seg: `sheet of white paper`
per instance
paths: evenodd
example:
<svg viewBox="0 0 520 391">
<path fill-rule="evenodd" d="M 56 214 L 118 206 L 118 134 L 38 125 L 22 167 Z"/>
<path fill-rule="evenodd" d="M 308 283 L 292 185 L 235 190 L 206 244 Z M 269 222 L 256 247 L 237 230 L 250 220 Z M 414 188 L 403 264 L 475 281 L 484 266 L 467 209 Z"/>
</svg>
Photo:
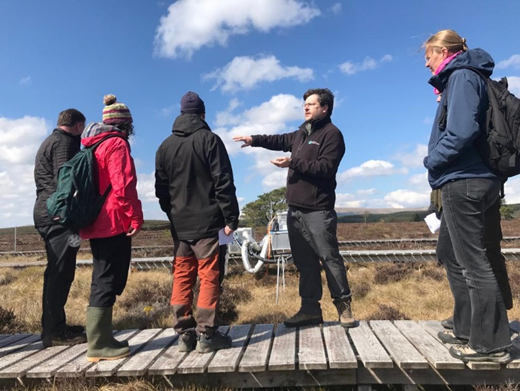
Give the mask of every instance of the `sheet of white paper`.
<svg viewBox="0 0 520 391">
<path fill-rule="evenodd" d="M 427 215 L 424 219 L 428 227 L 432 233 L 436 233 L 439 230 L 441 222 L 437 217 L 435 213 L 430 213 L 432 214 Z"/>
<path fill-rule="evenodd" d="M 219 232 L 219 245 L 225 245 L 231 243 L 233 240 L 233 234 L 227 235 L 224 233 L 224 229 L 221 229 Z"/>
</svg>

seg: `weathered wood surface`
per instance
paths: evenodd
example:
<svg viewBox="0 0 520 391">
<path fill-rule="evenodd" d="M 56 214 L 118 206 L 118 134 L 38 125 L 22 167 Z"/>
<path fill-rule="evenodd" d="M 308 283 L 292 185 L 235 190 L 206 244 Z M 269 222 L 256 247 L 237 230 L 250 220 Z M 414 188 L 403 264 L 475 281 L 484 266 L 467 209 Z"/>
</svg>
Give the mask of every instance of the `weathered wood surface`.
<svg viewBox="0 0 520 391">
<path fill-rule="evenodd" d="M 87 361 L 86 356 L 87 344 L 79 345 L 80 346 L 84 346 L 84 350 L 85 354 L 81 354 L 56 370 L 54 376 L 57 377 L 66 377 L 70 378 L 79 377 L 83 377 L 87 369 L 91 367 L 96 364 Z M 126 330 L 115 333 L 116 339 L 121 340 L 126 340 L 136 333 L 138 330 Z"/>
<path fill-rule="evenodd" d="M 358 327 L 349 330 L 349 334 L 353 342 L 360 359 L 366 368 L 393 368 L 393 362 L 388 354 L 370 328 L 367 322 L 361 321 Z"/>
<path fill-rule="evenodd" d="M 269 349 L 270 347 L 273 330 L 273 325 L 269 324 L 261 324 L 255 326 L 248 345 L 240 363 L 238 369 L 241 372 L 252 372 L 265 371 L 267 365 Z"/>
<path fill-rule="evenodd" d="M 318 369 L 320 370 L 327 369 L 327 364 L 325 352 L 325 346 L 324 348 L 320 327 L 310 326 L 306 326 L 299 329 L 299 346 L 298 357 L 299 369 L 305 370 Z"/>
<path fill-rule="evenodd" d="M 342 368 L 357 368 L 357 360 L 344 329 L 337 321 L 333 323 L 325 323 L 323 326 L 323 333 L 328 359 L 329 366 L 331 369 Z"/>
<path fill-rule="evenodd" d="M 281 324 L 241 325 L 219 328 L 221 332 L 229 334 L 233 340 L 232 348 L 208 354 L 178 352 L 178 336 L 173 329 L 126 330 L 118 333 L 116 338 L 129 340 L 132 356 L 118 360 L 89 363 L 86 359 L 87 344 L 44 348 L 38 335 L 3 335 L 0 341 L 0 379 L 50 379 L 59 377 L 114 376 L 123 377 L 166 376 L 172 384 L 191 383 L 241 387 L 313 386 L 317 385 L 350 384 L 372 385 L 377 384 L 399 384 L 411 387 L 421 384 L 478 384 L 484 381 L 488 384 L 497 384 L 506 380 L 520 382 L 520 322 L 511 322 L 514 361 L 507 365 L 492 363 L 481 363 L 466 365 L 449 354 L 447 345 L 440 342 L 436 334 L 443 329 L 439 321 L 362 321 L 357 328 L 345 330 L 337 322 L 292 329 Z"/>
<path fill-rule="evenodd" d="M 429 367 L 427 360 L 423 357 L 395 326 L 389 321 L 371 321 L 370 324 L 375 333 L 391 355 L 394 361 L 403 369 L 420 369 Z"/>
<path fill-rule="evenodd" d="M 295 346 L 296 342 L 296 328 L 288 328 L 282 324 L 278 324 L 276 330 L 276 332 L 271 351 L 268 367 L 269 371 L 292 370 L 296 368 Z"/>
</svg>

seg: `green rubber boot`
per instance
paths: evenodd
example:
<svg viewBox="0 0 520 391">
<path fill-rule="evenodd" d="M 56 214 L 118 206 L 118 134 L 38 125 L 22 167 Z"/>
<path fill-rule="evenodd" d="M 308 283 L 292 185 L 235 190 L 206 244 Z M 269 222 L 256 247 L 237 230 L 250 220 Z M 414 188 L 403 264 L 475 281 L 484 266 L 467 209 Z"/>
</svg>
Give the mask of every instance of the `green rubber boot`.
<svg viewBox="0 0 520 391">
<path fill-rule="evenodd" d="M 128 346 L 118 347 L 113 343 L 112 326 L 112 307 L 105 308 L 101 307 L 87 307 L 87 314 L 86 329 L 88 342 L 87 359 L 90 362 L 97 362 L 101 360 L 113 360 L 125 357 L 131 354 Z"/>
</svg>

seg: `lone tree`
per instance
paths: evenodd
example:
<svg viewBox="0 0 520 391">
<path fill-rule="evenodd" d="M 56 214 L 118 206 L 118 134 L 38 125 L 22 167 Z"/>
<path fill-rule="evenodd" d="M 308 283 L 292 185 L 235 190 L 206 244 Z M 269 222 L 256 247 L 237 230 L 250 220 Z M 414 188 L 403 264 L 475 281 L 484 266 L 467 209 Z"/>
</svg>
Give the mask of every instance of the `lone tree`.
<svg viewBox="0 0 520 391">
<path fill-rule="evenodd" d="M 504 197 L 501 201 L 500 213 L 503 219 L 506 220 L 512 220 L 513 218 L 513 208 L 509 205 L 507 203 Z"/>
<path fill-rule="evenodd" d="M 286 187 L 281 187 L 283 188 L 276 189 L 268 193 L 265 193 L 259 196 L 257 200 L 246 204 L 242 210 L 242 214 L 241 219 L 244 223 L 244 225 L 253 227 L 266 226 L 276 213 L 287 209 L 286 198 L 285 199 Z"/>
</svg>

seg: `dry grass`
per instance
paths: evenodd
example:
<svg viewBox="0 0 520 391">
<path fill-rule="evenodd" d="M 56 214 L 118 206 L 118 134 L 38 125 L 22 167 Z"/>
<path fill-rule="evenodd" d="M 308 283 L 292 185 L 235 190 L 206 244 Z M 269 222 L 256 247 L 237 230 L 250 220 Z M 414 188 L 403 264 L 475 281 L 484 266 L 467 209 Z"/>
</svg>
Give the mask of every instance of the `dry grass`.
<svg viewBox="0 0 520 391">
<path fill-rule="evenodd" d="M 348 277 L 353 294 L 353 311 L 358 320 L 386 319 L 410 319 L 414 320 L 433 319 L 443 319 L 451 314 L 453 302 L 444 269 L 433 262 L 398 264 L 353 264 L 349 266 Z M 224 292 L 221 299 L 220 317 L 224 323 L 243 324 L 279 323 L 299 309 L 298 274 L 291 264 L 285 271 L 285 290 L 280 285 L 279 300 L 276 304 L 276 268 L 271 266 L 255 276 L 241 271 L 241 267 L 233 267 L 224 282 Z M 122 296 L 118 298 L 114 310 L 114 321 L 116 329 L 137 328 L 162 328 L 171 327 L 171 315 L 169 311 L 172 277 L 167 269 L 148 271 L 137 271 L 130 273 L 127 287 Z M 21 269 L 0 269 L 0 333 L 29 332 L 40 333 L 41 295 L 44 268 L 36 267 Z M 141 391 L 170 389 L 166 383 L 140 380 L 123 383 L 99 383 L 83 381 L 65 381 L 54 385 L 41 385 L 25 388 L 18 386 L 15 390 L 37 391 L 58 390 Z M 69 324 L 84 324 L 90 287 L 91 269 L 85 268 L 77 271 L 66 308 Z M 508 265 L 514 296 L 514 308 L 508 313 L 510 320 L 520 319 L 519 299 L 520 295 L 520 263 L 510 261 Z M 336 320 L 337 314 L 329 293 L 323 274 L 323 289 L 322 309 L 325 321 Z M 503 386 L 495 388 L 478 388 L 478 391 L 518 391 L 516 387 Z M 178 389 L 185 391 L 205 389 L 191 386 Z M 330 391 L 337 388 L 326 388 Z"/>
</svg>

